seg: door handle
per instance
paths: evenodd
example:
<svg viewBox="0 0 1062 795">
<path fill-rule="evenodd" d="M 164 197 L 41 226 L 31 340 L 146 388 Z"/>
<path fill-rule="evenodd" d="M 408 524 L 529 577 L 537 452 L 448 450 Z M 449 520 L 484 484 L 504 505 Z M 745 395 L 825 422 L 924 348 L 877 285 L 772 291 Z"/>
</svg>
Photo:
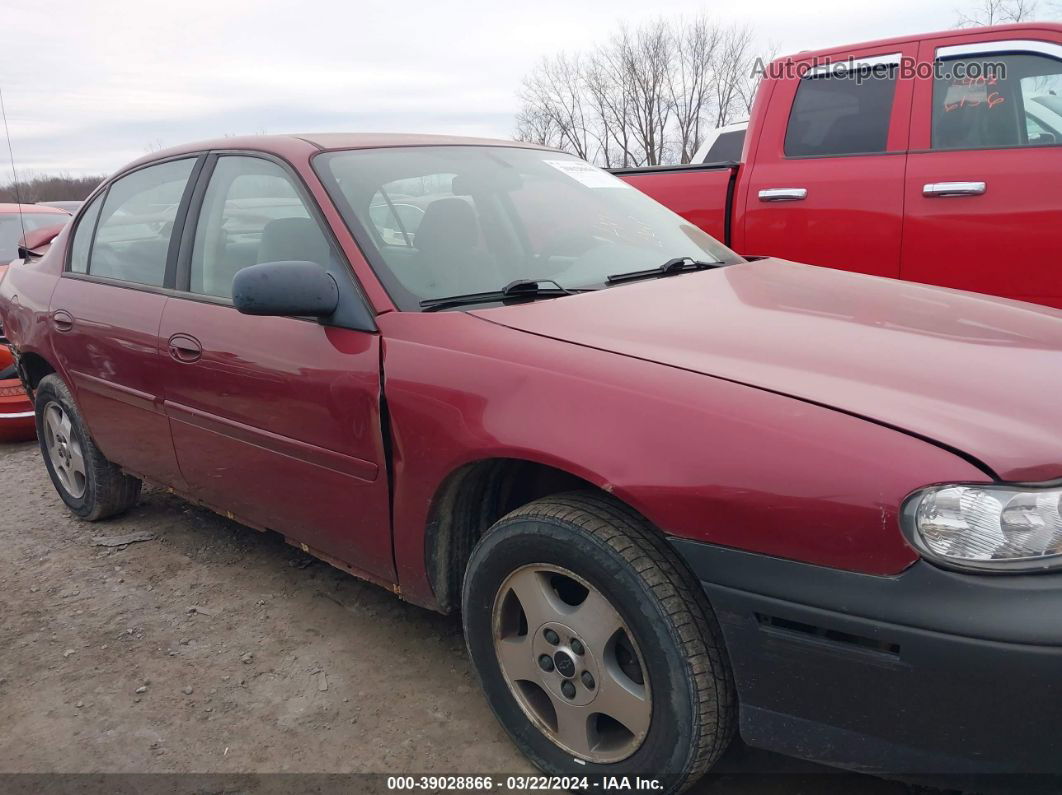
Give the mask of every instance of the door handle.
<svg viewBox="0 0 1062 795">
<path fill-rule="evenodd" d="M 201 343 L 193 337 L 184 333 L 179 333 L 171 336 L 168 341 L 168 349 L 170 357 L 179 362 L 184 363 L 193 363 L 201 358 L 203 350 Z"/>
<path fill-rule="evenodd" d="M 54 311 L 51 316 L 53 327 L 60 332 L 68 332 L 72 330 L 74 323 L 74 318 L 70 313 L 65 310 L 60 309 Z"/>
<path fill-rule="evenodd" d="M 959 181 L 955 182 L 926 183 L 923 187 L 923 197 L 951 197 L 980 195 L 985 193 L 987 184 L 983 181 Z"/>
<path fill-rule="evenodd" d="M 808 192 L 806 188 L 773 188 L 760 190 L 758 194 L 759 200 L 765 202 L 800 201 L 806 198 Z"/>
</svg>

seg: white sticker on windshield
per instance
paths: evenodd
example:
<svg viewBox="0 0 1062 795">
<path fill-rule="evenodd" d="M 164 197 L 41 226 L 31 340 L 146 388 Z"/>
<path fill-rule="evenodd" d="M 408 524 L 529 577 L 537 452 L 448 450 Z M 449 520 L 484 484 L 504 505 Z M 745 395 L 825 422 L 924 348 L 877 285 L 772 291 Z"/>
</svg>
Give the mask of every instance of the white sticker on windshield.
<svg viewBox="0 0 1062 795">
<path fill-rule="evenodd" d="M 629 184 L 614 176 L 585 162 L 573 159 L 549 160 L 543 161 L 549 165 L 590 188 L 633 188 Z"/>
</svg>

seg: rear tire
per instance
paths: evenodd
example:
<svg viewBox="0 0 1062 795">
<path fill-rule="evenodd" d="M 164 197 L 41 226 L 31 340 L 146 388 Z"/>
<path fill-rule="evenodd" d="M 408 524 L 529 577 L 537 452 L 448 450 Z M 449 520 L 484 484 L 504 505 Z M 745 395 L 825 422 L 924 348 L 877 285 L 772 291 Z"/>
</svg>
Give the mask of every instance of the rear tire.
<svg viewBox="0 0 1062 795">
<path fill-rule="evenodd" d="M 122 513 L 136 503 L 143 485 L 139 479 L 123 473 L 120 468 L 106 459 L 95 444 L 67 386 L 57 374 L 50 374 L 41 380 L 36 390 L 34 403 L 38 440 L 49 475 L 59 495 L 74 514 L 85 521 L 96 521 Z"/>
<path fill-rule="evenodd" d="M 734 734 L 736 696 L 718 624 L 698 584 L 662 536 L 634 511 L 602 494 L 576 492 L 537 500 L 507 515 L 486 532 L 471 554 L 463 586 L 463 618 L 467 646 L 492 710 L 516 744 L 535 765 L 549 774 L 563 776 L 652 776 L 660 779 L 668 792 L 679 792 L 702 776 L 726 749 Z"/>
</svg>

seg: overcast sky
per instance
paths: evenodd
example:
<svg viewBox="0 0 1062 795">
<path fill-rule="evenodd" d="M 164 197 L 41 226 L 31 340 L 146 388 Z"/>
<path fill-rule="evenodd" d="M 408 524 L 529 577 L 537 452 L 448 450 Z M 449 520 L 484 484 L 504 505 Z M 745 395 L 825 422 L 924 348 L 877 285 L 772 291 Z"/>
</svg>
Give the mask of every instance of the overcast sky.
<svg viewBox="0 0 1062 795">
<path fill-rule="evenodd" d="M 268 0 L 183 0 L 163 3 L 152 0 L 6 0 L 3 7 L 0 83 L 6 105 L 17 167 L 22 172 L 108 173 L 153 148 L 228 134 L 369 130 L 511 136 L 519 81 L 543 55 L 591 48 L 624 23 L 705 12 L 721 21 L 749 22 L 765 45 L 776 44 L 781 53 L 952 27 L 959 2 L 924 0 L 893 0 L 877 3 L 841 3 L 834 0 L 763 0 L 735 3 L 671 0 L 537 0 L 533 2 L 418 0 L 319 0 L 281 3 Z M 6 147 L 0 147 L 0 184 L 11 180 Z"/>
</svg>

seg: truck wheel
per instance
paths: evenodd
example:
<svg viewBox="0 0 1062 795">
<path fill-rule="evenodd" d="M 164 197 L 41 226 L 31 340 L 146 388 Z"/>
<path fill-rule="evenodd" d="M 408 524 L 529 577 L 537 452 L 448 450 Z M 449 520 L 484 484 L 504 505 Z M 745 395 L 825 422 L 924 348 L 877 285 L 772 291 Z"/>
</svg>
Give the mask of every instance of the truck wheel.
<svg viewBox="0 0 1062 795">
<path fill-rule="evenodd" d="M 94 443 L 66 385 L 58 375 L 52 374 L 42 379 L 35 393 L 35 409 L 38 440 L 49 475 L 60 496 L 75 515 L 87 521 L 103 519 L 123 512 L 136 503 L 141 490 L 141 481 L 124 473 L 104 457 Z"/>
<path fill-rule="evenodd" d="M 485 534 L 472 552 L 463 585 L 463 623 L 469 652 L 491 707 L 516 744 L 536 766 L 549 774 L 567 776 L 651 776 L 661 779 L 668 791 L 681 791 L 708 770 L 726 748 L 734 733 L 735 692 L 717 621 L 699 587 L 664 539 L 636 512 L 604 496 L 579 492 L 539 499 L 505 516 Z"/>
</svg>

